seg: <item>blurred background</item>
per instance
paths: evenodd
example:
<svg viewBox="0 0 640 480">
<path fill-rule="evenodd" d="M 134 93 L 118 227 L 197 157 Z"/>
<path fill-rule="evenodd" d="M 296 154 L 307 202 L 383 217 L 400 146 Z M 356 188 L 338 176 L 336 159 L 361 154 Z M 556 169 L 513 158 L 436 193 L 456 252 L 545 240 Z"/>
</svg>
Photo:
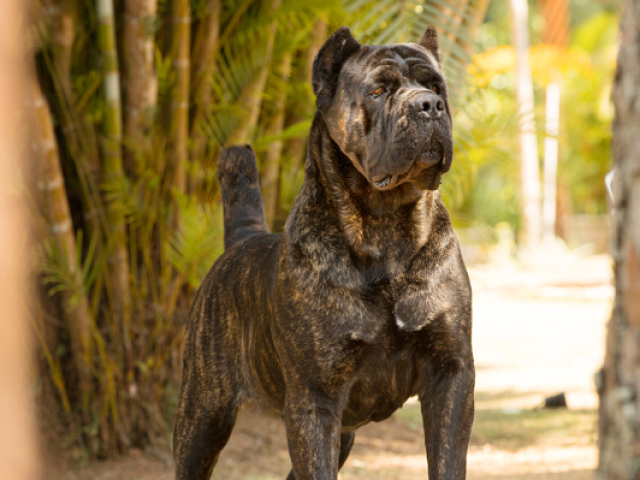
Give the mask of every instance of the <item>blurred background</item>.
<svg viewBox="0 0 640 480">
<path fill-rule="evenodd" d="M 222 214 L 215 164 L 222 146 L 250 142 L 257 153 L 268 224 L 279 232 L 302 182 L 308 133 L 314 108 L 310 66 L 317 51 L 334 29 L 347 24 L 360 43 L 416 42 L 429 23 L 437 27 L 453 112 L 455 151 L 453 169 L 443 177 L 442 195 L 461 243 L 474 288 L 474 347 L 478 376 L 476 393 L 477 413 L 470 446 L 469 475 L 472 479 L 592 479 L 598 462 L 596 373 L 604 362 L 605 326 L 613 306 L 612 261 L 608 254 L 612 228 L 604 177 L 612 168 L 612 93 L 622 11 L 621 0 L 378 0 L 29 0 L 11 30 L 27 51 L 19 132 L 25 139 L 20 187 L 32 222 L 32 239 L 24 256 L 34 283 L 26 314 L 35 356 L 29 387 L 38 422 L 43 470 L 55 479 L 173 479 L 170 435 L 181 381 L 183 327 L 196 289 L 223 248 Z M 426 467 L 418 404 L 411 401 L 388 422 L 363 428 L 340 479 L 426 478 Z M 279 416 L 253 405 L 244 412 L 212 478 L 268 480 L 284 477 L 289 467 L 284 430 Z M 568 408 L 544 409 L 545 398 L 562 393 Z"/>
</svg>

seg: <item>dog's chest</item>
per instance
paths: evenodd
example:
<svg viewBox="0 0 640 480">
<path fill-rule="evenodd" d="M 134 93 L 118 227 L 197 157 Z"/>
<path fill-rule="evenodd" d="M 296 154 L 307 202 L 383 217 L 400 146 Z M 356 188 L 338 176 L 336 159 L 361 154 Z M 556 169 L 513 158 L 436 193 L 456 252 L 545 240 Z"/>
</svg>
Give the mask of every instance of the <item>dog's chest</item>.
<svg viewBox="0 0 640 480">
<path fill-rule="evenodd" d="M 416 387 L 416 373 L 413 341 L 408 336 L 389 329 L 385 337 L 380 339 L 380 343 L 368 346 L 363 355 L 362 363 L 355 374 L 349 394 L 349 400 L 343 414 L 343 428 L 356 428 L 371 421 L 380 421 L 385 419 L 404 404 L 409 397 L 417 394 Z"/>
<path fill-rule="evenodd" d="M 362 303 L 358 302 L 364 311 L 364 315 L 368 320 L 369 327 L 366 333 L 366 338 L 361 338 L 369 343 L 378 343 L 392 331 L 403 328 L 403 323 L 399 322 L 396 314 L 397 306 L 408 290 L 409 284 L 415 284 L 415 280 L 412 280 L 414 272 L 410 272 L 410 258 L 400 249 L 390 246 L 385 255 L 379 259 L 354 264 L 358 279 L 358 289 Z M 414 312 L 419 317 L 424 312 Z M 357 336 L 358 332 L 354 331 L 353 334 Z"/>
<path fill-rule="evenodd" d="M 378 421 L 386 419 L 405 402 L 410 396 L 414 395 L 415 371 L 415 350 L 423 334 L 419 332 L 405 332 L 398 324 L 395 313 L 397 302 L 404 289 L 402 282 L 397 282 L 407 267 L 398 259 L 391 262 L 378 262 L 361 271 L 366 282 L 362 285 L 366 292 L 366 306 L 371 314 L 369 328 L 365 336 L 357 339 L 366 341 L 358 355 L 361 360 L 356 372 L 349 397 L 349 401 L 343 417 L 345 426 L 358 426 L 371 421 Z M 355 339 L 359 332 L 354 330 L 351 337 Z"/>
</svg>

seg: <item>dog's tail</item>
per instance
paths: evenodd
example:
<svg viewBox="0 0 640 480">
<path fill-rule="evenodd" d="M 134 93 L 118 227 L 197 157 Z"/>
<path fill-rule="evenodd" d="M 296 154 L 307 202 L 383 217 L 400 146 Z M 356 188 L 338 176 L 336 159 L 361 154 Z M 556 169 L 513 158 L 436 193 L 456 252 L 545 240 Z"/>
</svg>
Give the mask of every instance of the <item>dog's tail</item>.
<svg viewBox="0 0 640 480">
<path fill-rule="evenodd" d="M 263 199 L 260 191 L 258 169 L 254 151 L 249 145 L 227 147 L 220 152 L 218 162 L 218 176 L 223 204 L 224 218 L 224 245 L 226 250 L 248 237 L 261 233 L 270 233 L 266 223 Z"/>
</svg>

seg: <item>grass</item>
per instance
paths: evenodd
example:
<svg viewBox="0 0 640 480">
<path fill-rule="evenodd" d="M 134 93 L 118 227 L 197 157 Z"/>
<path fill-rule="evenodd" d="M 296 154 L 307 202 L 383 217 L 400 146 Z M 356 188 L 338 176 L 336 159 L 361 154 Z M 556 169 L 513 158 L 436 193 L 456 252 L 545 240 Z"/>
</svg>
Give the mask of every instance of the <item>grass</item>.
<svg viewBox="0 0 640 480">
<path fill-rule="evenodd" d="M 596 434 L 597 411 L 592 410 L 544 409 L 476 409 L 471 439 L 471 445 L 483 445 L 488 444 L 495 448 L 513 451 L 531 446 L 551 444 L 558 446 L 580 445 L 591 442 Z M 403 422 L 412 430 L 422 430 L 422 422 L 419 403 L 412 403 L 405 406 L 394 414 L 394 418 Z"/>
</svg>

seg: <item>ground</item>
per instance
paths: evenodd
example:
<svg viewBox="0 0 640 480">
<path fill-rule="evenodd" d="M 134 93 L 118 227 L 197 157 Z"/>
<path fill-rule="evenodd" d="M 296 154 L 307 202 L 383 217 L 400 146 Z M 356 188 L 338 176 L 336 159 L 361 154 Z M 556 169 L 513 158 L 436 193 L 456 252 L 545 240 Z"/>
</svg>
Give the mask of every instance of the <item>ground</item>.
<svg viewBox="0 0 640 480">
<path fill-rule="evenodd" d="M 474 294 L 474 350 L 477 374 L 476 391 L 476 416 L 468 458 L 468 479 L 475 480 L 592 480 L 597 463 L 596 430 L 597 399 L 592 375 L 601 367 L 604 351 L 604 330 L 612 306 L 611 263 L 608 257 L 562 252 L 554 248 L 535 258 L 523 258 L 520 262 L 504 261 L 470 268 Z M 405 480 L 426 478 L 426 463 L 419 404 L 412 399 L 388 421 L 367 425 L 358 431 L 352 454 L 339 476 L 340 480 Z M 213 480 L 284 480 L 290 466 L 282 420 L 275 414 L 254 404 L 242 412 L 232 436 L 213 475 Z M 50 448 L 45 477 L 60 480 L 172 480 L 173 476 L 170 452 L 159 448 L 133 452 L 117 460 L 79 464 Z M 539 409 L 547 396 L 565 392 L 569 409 Z"/>
</svg>

